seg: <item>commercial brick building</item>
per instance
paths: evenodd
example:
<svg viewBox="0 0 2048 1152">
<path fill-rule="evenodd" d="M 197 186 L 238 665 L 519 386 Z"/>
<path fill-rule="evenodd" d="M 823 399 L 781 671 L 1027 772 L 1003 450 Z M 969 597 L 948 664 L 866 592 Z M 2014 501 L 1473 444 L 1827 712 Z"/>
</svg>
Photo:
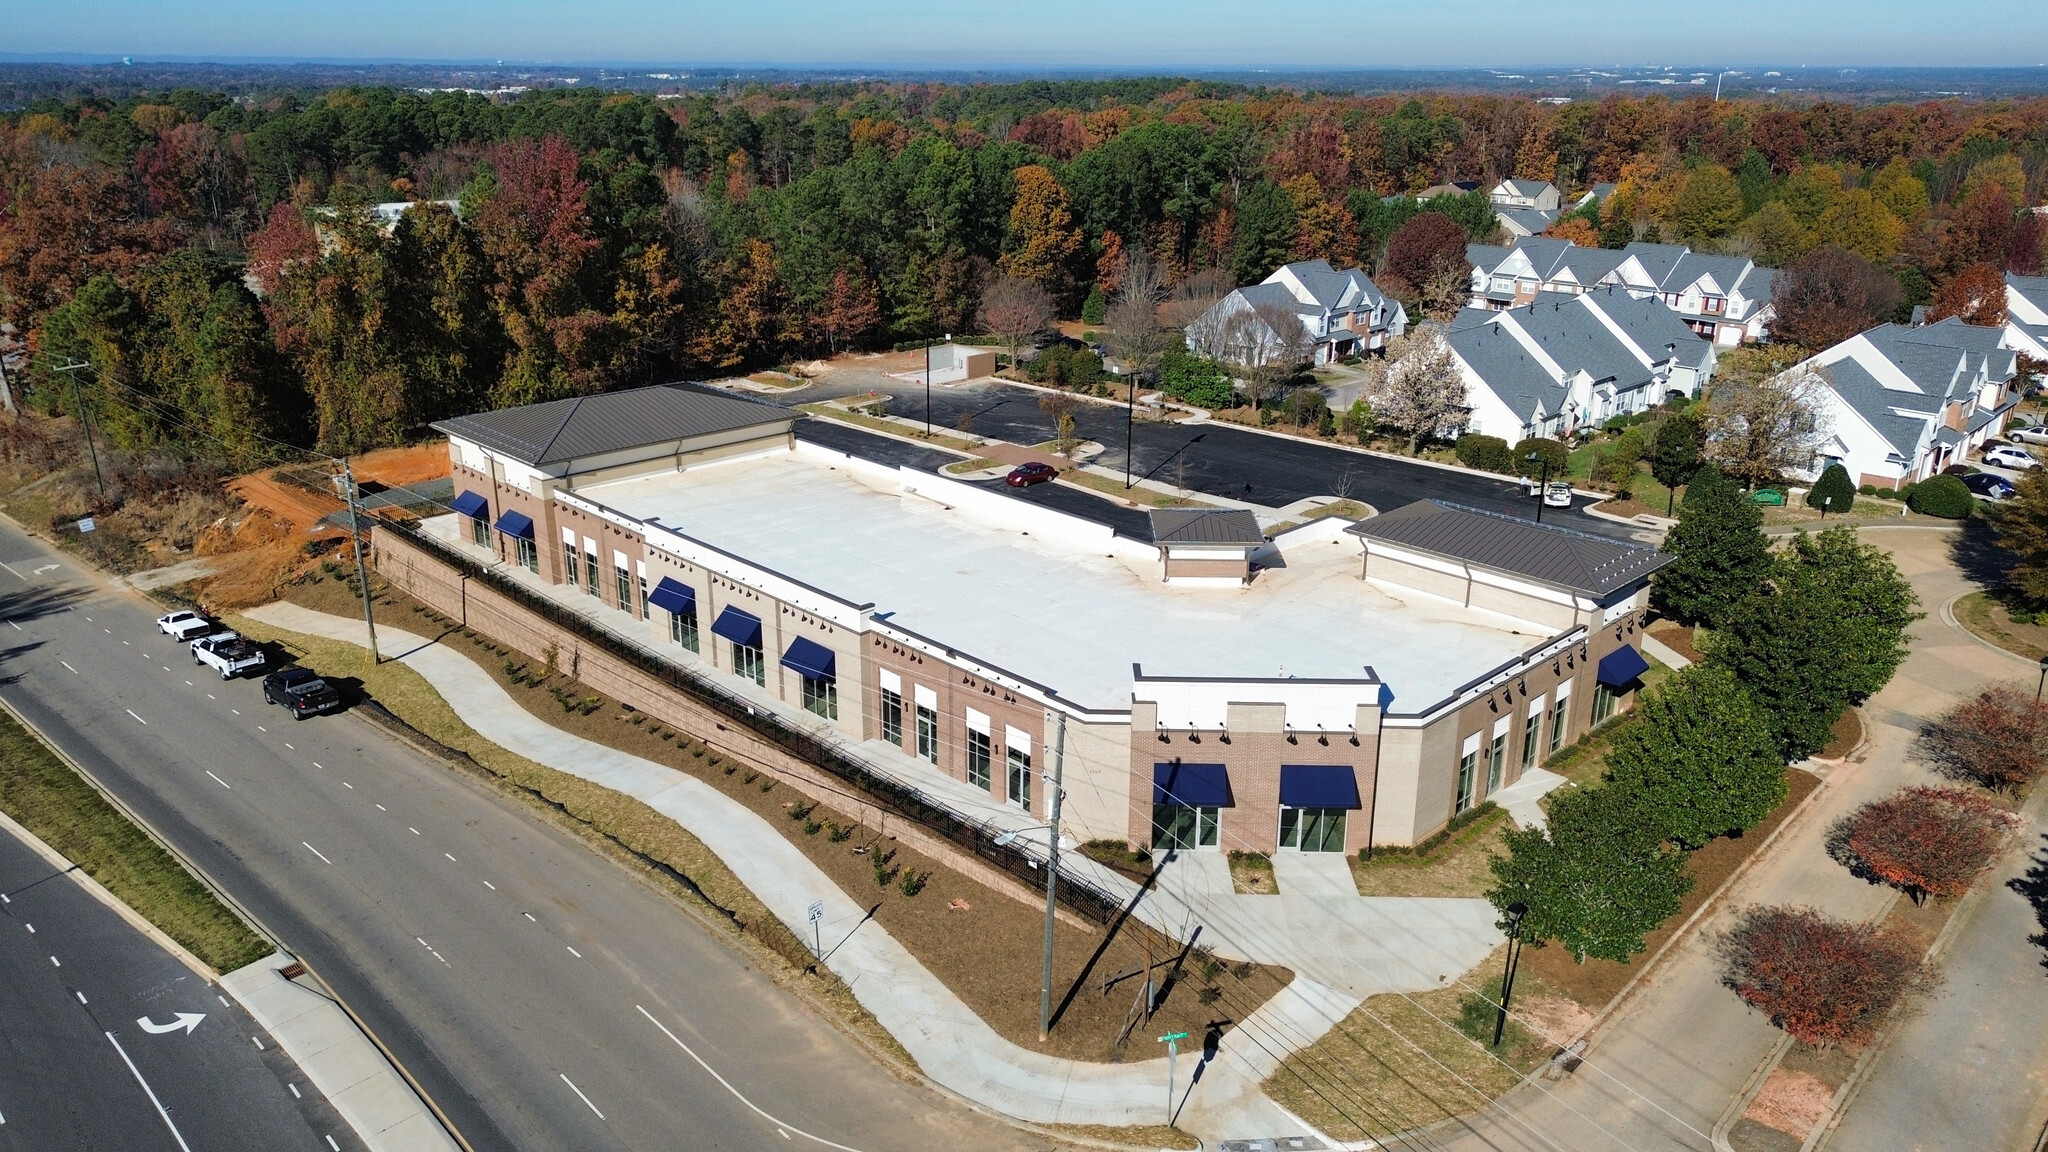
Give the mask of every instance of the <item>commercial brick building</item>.
<svg viewBox="0 0 2048 1152">
<path fill-rule="evenodd" d="M 1055 759 L 1064 771 L 1064 819 L 1075 837 L 1181 849 L 1343 851 L 1422 840 L 1627 704 L 1640 674 L 1639 628 L 1658 554 L 1638 546 L 1432 501 L 1360 522 L 1321 520 L 1265 540 L 1246 513 L 1162 513 L 1152 542 L 941 474 L 884 466 L 794 439 L 792 411 L 702 388 L 664 386 L 462 417 L 436 425 L 449 436 L 458 512 L 427 522 L 427 531 L 556 597 L 575 599 L 609 626 L 889 774 L 1043 821 Z"/>
</svg>

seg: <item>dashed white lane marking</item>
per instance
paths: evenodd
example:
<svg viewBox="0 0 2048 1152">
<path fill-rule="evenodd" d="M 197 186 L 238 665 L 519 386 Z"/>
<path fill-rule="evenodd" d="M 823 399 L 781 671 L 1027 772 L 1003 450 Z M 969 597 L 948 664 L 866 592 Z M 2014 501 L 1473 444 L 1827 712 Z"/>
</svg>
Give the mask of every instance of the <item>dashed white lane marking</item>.
<svg viewBox="0 0 2048 1152">
<path fill-rule="evenodd" d="M 340 1145 L 334 1139 L 330 1133 L 324 1137 L 332 1152 L 340 1152 Z"/>
<path fill-rule="evenodd" d="M 61 964 L 57 957 L 56 958 L 53 954 L 50 959 L 54 967 L 58 967 L 61 968 Z"/>
<path fill-rule="evenodd" d="M 34 934 L 36 930 L 32 923 L 25 923 L 25 927 L 30 934 Z"/>
<path fill-rule="evenodd" d="M 230 1008 L 231 1006 L 226 998 L 217 994 L 217 1000 L 218 998 L 224 1008 Z"/>
<path fill-rule="evenodd" d="M 288 750 L 296 750 L 294 746 L 289 743 L 284 744 Z"/>
<path fill-rule="evenodd" d="M 411 828 L 409 825 L 409 830 L 411 831 L 416 835 L 420 835 L 419 831 L 415 828 Z"/>
<path fill-rule="evenodd" d="M 148 722 L 135 713 L 132 709 L 124 709 L 130 716 L 146 726 Z"/>
<path fill-rule="evenodd" d="M 231 790 L 231 786 L 225 781 L 209 770 L 205 772 L 224 788 Z"/>
<path fill-rule="evenodd" d="M 167 666 L 161 666 L 163 670 L 167 672 L 171 672 L 171 669 Z"/>
<path fill-rule="evenodd" d="M 564 945 L 570 953 L 577 958 L 582 958 L 582 954 L 571 946 L 568 946 Z"/>
<path fill-rule="evenodd" d="M 267 1050 L 263 1044 L 259 1037 L 251 1036 L 252 1042 L 260 1051 Z"/>
<path fill-rule="evenodd" d="M 22 630 L 19 623 L 9 619 L 8 623 L 18 631 Z"/>
<path fill-rule="evenodd" d="M 236 715 L 240 716 L 239 710 L 231 708 L 231 712 Z"/>
<path fill-rule="evenodd" d="M 379 811 L 389 811 L 383 805 L 379 804 L 375 804 Z"/>
<path fill-rule="evenodd" d="M 591 1110 L 601 1120 L 605 1119 L 604 1115 L 590 1100 L 565 1074 L 561 1074 L 562 1079 Z"/>
<path fill-rule="evenodd" d="M 187 680 L 184 682 L 189 686 L 196 686 L 193 681 Z"/>
<path fill-rule="evenodd" d="M 86 1005 L 89 1003 L 83 993 L 75 990 L 74 993 L 81 1005 Z"/>
<path fill-rule="evenodd" d="M 493 891 L 496 891 L 495 885 L 486 880 L 483 882 L 485 886 Z"/>
<path fill-rule="evenodd" d="M 531 921 L 537 923 L 537 919 L 529 912 L 524 912 L 521 914 Z"/>
<path fill-rule="evenodd" d="M 331 865 L 332 861 L 327 858 L 315 848 L 306 842 L 302 841 L 302 845 L 323 861 Z"/>
<path fill-rule="evenodd" d="M 73 674 L 78 675 L 78 670 L 71 666 L 67 662 L 60 660 L 60 664 Z"/>
<path fill-rule="evenodd" d="M 456 862 L 456 858 L 449 854 L 444 851 L 444 857 L 448 859 L 452 862 Z"/>
<path fill-rule="evenodd" d="M 779 1127 L 778 1126 L 777 1132 L 786 1140 L 792 1140 L 787 1131 Z"/>
<path fill-rule="evenodd" d="M 216 700 L 217 698 L 211 694 L 207 694 L 207 698 L 210 700 Z"/>
<path fill-rule="evenodd" d="M 267 733 L 267 728 L 263 727 L 265 726 L 258 725 L 258 730 Z"/>
<path fill-rule="evenodd" d="M 296 1099 L 302 1099 L 302 1096 L 295 1084 L 288 1083 L 287 1086 Z"/>
</svg>

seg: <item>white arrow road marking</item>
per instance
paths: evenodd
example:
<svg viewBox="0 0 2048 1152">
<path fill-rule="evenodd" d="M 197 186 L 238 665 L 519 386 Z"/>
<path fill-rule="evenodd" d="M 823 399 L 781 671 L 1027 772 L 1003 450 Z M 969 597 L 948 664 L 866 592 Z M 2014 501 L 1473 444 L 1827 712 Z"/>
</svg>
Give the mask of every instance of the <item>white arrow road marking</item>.
<svg viewBox="0 0 2048 1152">
<path fill-rule="evenodd" d="M 126 1065 L 142 1087 L 163 1120 L 172 1133 L 183 1152 L 192 1152 L 189 1146 L 150 1086 L 133 1063 L 112 1032 L 105 1032 L 106 1036 L 116 1049 Z"/>
<path fill-rule="evenodd" d="M 137 1018 L 137 1024 L 146 1032 L 152 1034 L 164 1034 L 182 1030 L 189 1036 L 206 1016 L 202 1013 L 177 1012 L 173 1023 L 157 1024 L 148 1016 Z"/>
<path fill-rule="evenodd" d="M 40 575 L 46 572 L 59 569 L 63 566 L 54 562 L 36 567 L 32 571 L 32 575 Z"/>
</svg>

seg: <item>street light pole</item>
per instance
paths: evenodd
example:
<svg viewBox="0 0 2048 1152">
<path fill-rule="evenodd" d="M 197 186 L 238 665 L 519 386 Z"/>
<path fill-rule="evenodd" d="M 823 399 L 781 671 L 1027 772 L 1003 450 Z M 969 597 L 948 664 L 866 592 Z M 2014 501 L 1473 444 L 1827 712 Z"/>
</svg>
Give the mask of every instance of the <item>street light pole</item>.
<svg viewBox="0 0 2048 1152">
<path fill-rule="evenodd" d="M 1548 478 L 1550 473 L 1550 467 L 1546 458 L 1540 457 L 1538 453 L 1532 451 L 1525 459 L 1525 463 L 1540 464 L 1542 469 L 1537 496 L 1538 500 L 1535 521 L 1540 524 L 1542 520 L 1543 507 L 1547 499 Z"/>
<path fill-rule="evenodd" d="M 2042 701 L 2043 687 L 2048 687 L 2048 656 L 2044 656 L 2040 661 L 2041 673 L 2041 680 L 2037 687 L 2037 705 Z"/>
<path fill-rule="evenodd" d="M 931 413 L 931 384 L 930 379 L 931 365 L 929 352 L 930 348 L 930 339 L 927 334 L 924 344 L 924 373 L 923 373 L 926 437 L 929 441 L 932 436 Z"/>
<path fill-rule="evenodd" d="M 1517 902 L 1510 905 L 1506 911 L 1509 932 L 1507 956 L 1493 1042 L 1493 1047 L 1498 1048 L 1502 1041 L 1511 993 L 1517 970 L 1521 945 L 1521 926 L 1528 909 L 1525 903 Z"/>
</svg>

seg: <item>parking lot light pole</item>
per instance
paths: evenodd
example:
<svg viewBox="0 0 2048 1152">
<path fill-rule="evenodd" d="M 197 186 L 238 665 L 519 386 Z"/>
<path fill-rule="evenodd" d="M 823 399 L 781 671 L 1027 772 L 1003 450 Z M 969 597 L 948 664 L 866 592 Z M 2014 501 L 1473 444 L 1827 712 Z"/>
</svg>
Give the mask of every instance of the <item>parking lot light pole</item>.
<svg viewBox="0 0 2048 1152">
<path fill-rule="evenodd" d="M 2048 687 L 2048 656 L 2044 656 L 2040 661 L 2041 673 L 2041 679 L 2037 686 L 2037 705 L 2042 701 L 2043 687 Z"/>
<path fill-rule="evenodd" d="M 1523 920 L 1528 910 L 1526 904 L 1516 901 L 1505 910 L 1508 923 L 1508 949 L 1493 1041 L 1493 1047 L 1497 1049 L 1501 1044 L 1513 985 L 1517 970 L 1521 944 L 1521 929 Z"/>
<path fill-rule="evenodd" d="M 1550 474 L 1550 468 L 1547 459 L 1533 451 L 1525 457 L 1525 462 L 1541 465 L 1542 471 L 1537 494 L 1538 502 L 1535 518 L 1537 523 L 1541 523 L 1544 505 L 1547 499 L 1548 478 Z"/>
</svg>

